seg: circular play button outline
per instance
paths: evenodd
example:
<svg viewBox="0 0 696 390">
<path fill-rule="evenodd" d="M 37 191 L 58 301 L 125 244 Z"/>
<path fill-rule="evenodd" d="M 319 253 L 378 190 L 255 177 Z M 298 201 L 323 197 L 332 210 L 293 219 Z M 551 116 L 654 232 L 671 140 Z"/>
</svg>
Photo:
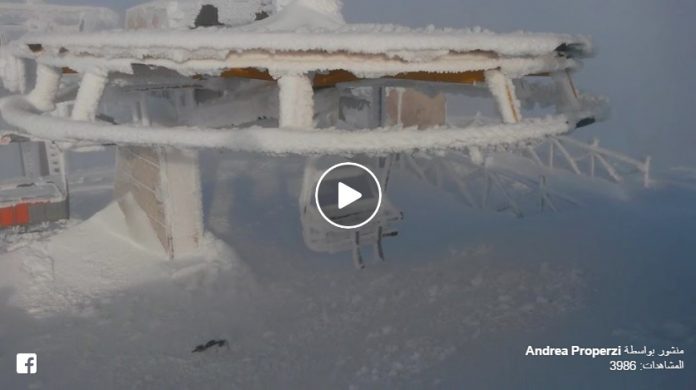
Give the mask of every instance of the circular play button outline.
<svg viewBox="0 0 696 390">
<path fill-rule="evenodd" d="M 381 208 L 382 198 L 382 191 L 380 183 L 375 174 L 370 169 L 363 165 L 352 162 L 345 162 L 343 163 L 335 164 L 325 171 L 320 177 L 315 188 L 315 200 L 319 213 L 327 222 L 336 227 L 348 230 L 360 228 L 370 222 L 377 214 Z M 378 196 L 377 204 L 373 212 L 369 218 L 358 224 L 354 225 L 343 225 L 336 223 L 326 216 L 322 209 L 319 199 L 319 189 L 324 179 L 329 173 L 338 168 L 346 166 L 351 166 L 356 167 L 366 172 L 371 176 L 375 183 L 377 188 Z"/>
</svg>

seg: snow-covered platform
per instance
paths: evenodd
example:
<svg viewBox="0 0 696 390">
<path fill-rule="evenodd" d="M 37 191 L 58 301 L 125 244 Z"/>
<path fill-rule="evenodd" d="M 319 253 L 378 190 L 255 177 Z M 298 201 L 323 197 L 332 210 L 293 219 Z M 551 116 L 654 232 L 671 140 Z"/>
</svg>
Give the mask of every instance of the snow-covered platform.
<svg viewBox="0 0 696 390">
<path fill-rule="evenodd" d="M 347 24 L 341 15 L 341 1 L 329 0 L 278 1 L 272 10 L 261 0 L 258 13 L 246 12 L 245 23 L 223 24 L 213 4 L 173 10 L 157 2 L 127 13 L 128 29 L 86 33 L 73 32 L 26 35 L 10 44 L 10 63 L 19 68 L 9 74 L 25 78 L 7 84 L 15 86 L 31 85 L 26 70 L 36 66 L 33 91 L 0 99 L 0 113 L 17 132 L 38 140 L 50 140 L 65 148 L 118 144 L 115 197 L 123 203 L 129 193 L 148 217 L 142 222 L 126 215 L 130 224 L 149 223 L 166 251 L 172 259 L 198 249 L 203 231 L 196 148 L 211 148 L 276 155 L 382 155 L 418 151 L 464 150 L 479 164 L 482 149 L 529 146 L 548 137 L 561 135 L 604 118 L 607 110 L 604 100 L 580 93 L 571 77 L 593 50 L 588 38 L 563 34 L 510 33 L 498 34 L 478 28 L 466 29 L 411 28 L 389 25 Z M 460 96 L 467 99 L 468 114 L 455 119 L 447 114 Z M 174 27 L 182 20 L 193 20 L 195 25 Z M 485 100 L 484 115 L 476 105 Z M 175 149 L 191 149 L 183 154 Z"/>
<path fill-rule="evenodd" d="M 243 25 L 169 29 L 162 29 L 30 35 L 14 43 L 13 55 L 22 61 L 35 61 L 38 65 L 36 87 L 27 97 L 12 97 L 1 101 L 0 108 L 6 120 L 34 137 L 59 141 L 190 147 L 209 147 L 270 153 L 297 153 L 301 154 L 383 152 L 481 147 L 518 143 L 564 133 L 599 119 L 606 110 L 602 101 L 579 94 L 570 78 L 571 74 L 592 51 L 590 41 L 586 37 L 561 34 L 508 33 L 498 34 L 480 29 L 415 29 L 390 25 L 354 25 L 345 23 L 340 13 L 340 2 L 319 0 L 282 2 L 270 17 Z M 275 83 L 278 96 L 278 126 L 209 128 L 198 126 L 162 126 L 148 122 L 115 124 L 97 120 L 100 99 L 109 84 L 124 85 L 142 78 L 143 68 L 152 73 L 172 72 L 190 80 L 184 85 L 212 79 L 249 79 Z M 316 90 L 370 80 L 395 80 L 407 83 L 430 83 L 436 85 L 474 85 L 489 93 L 496 102 L 500 116 L 497 123 L 470 122 L 466 127 L 441 124 L 420 132 L 402 123 L 359 131 L 346 131 L 329 125 L 317 131 L 317 118 L 321 97 L 315 95 Z M 555 83 L 554 98 L 559 107 L 553 116 L 523 118 L 518 82 L 544 75 Z M 49 117 L 43 113 L 53 110 L 63 74 L 75 75 L 82 74 L 78 92 L 65 119 Z"/>
</svg>

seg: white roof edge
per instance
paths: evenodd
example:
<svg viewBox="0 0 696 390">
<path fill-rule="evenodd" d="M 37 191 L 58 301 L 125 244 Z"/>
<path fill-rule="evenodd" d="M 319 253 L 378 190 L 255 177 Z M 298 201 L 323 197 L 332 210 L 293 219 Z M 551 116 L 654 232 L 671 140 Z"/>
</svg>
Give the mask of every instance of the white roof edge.
<svg viewBox="0 0 696 390">
<path fill-rule="evenodd" d="M 31 34 L 21 39 L 20 43 L 57 47 L 89 53 L 91 47 L 101 51 L 109 47 L 140 49 L 177 49 L 195 51 L 205 49 L 239 51 L 261 50 L 272 51 L 308 51 L 347 52 L 369 54 L 380 54 L 403 51 L 417 52 L 443 50 L 455 52 L 490 51 L 505 56 L 531 56 L 548 54 L 563 46 L 572 48 L 575 56 L 583 58 L 592 54 L 591 42 L 587 37 L 562 34 L 534 33 L 522 32 L 510 33 L 474 32 L 470 30 L 414 30 L 384 31 L 381 25 L 359 25 L 352 29 L 347 24 L 345 29 L 331 30 L 318 29 L 311 31 L 251 31 L 238 28 L 211 28 L 192 30 L 166 30 L 108 31 L 86 34 L 75 33 L 53 34 Z"/>
</svg>

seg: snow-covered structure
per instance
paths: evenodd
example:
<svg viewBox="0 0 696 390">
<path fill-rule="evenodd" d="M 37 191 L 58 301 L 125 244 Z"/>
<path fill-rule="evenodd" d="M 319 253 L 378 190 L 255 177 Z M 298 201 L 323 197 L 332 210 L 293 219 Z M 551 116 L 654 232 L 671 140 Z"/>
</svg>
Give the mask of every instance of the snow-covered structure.
<svg viewBox="0 0 696 390">
<path fill-rule="evenodd" d="M 346 251 L 351 251 L 355 267 L 361 269 L 365 267 L 362 252 L 362 248 L 366 246 L 374 248 L 375 257 L 383 261 L 385 260 L 383 245 L 383 238 L 398 236 L 398 231 L 392 226 L 403 219 L 403 213 L 394 206 L 386 195 L 392 167 L 394 163 L 394 155 L 384 158 L 371 159 L 362 163 L 373 165 L 384 197 L 379 210 L 372 222 L 361 229 L 355 230 L 338 229 L 327 223 L 320 213 L 315 196 L 315 188 L 320 177 L 333 163 L 328 163 L 331 159 L 316 157 L 308 159 L 304 168 L 301 191 L 298 199 L 303 238 L 308 248 L 316 252 L 325 253 L 336 253 Z M 377 193 L 378 189 L 371 186 L 372 181 L 364 171 L 362 177 L 344 178 L 360 184 L 362 197 L 358 204 L 359 214 L 342 215 L 346 218 L 361 221 L 374 212 L 374 200 L 378 197 Z M 324 212 L 335 217 L 341 213 L 336 203 L 324 208 Z"/>
<path fill-rule="evenodd" d="M 16 155 L 16 166 L 20 167 L 19 171 L 7 178 L 0 180 L 0 228 L 16 226 L 26 226 L 48 221 L 53 221 L 67 218 L 69 212 L 67 187 L 62 150 L 53 142 L 33 142 L 25 137 L 7 136 L 0 138 L 0 152 L 10 156 Z M 102 29 L 113 29 L 119 25 L 119 16 L 107 8 L 76 6 L 50 5 L 40 1 L 29 1 L 25 3 L 0 3 L 0 87 L 10 91 L 24 93 L 32 80 L 27 73 L 28 65 L 26 60 L 13 55 L 10 45 L 12 41 L 20 38 L 28 33 L 49 33 L 90 32 Z M 9 129 L 2 127 L 6 124 L 0 120 L 0 131 Z"/>
<path fill-rule="evenodd" d="M 27 32 L 50 32 L 54 33 L 73 32 L 89 32 L 117 28 L 120 19 L 118 14 L 112 10 L 103 7 L 48 4 L 42 1 L 27 1 L 22 3 L 18 2 L 0 2 L 0 30 L 11 33 L 10 38 L 15 39 Z"/>
<path fill-rule="evenodd" d="M 0 2 L 0 81 L 7 90 L 24 92 L 26 87 L 23 83 L 25 76 L 22 62 L 11 55 L 7 46 L 12 41 L 21 37 L 27 33 L 43 33 L 91 32 L 101 30 L 118 28 L 119 24 L 119 17 L 117 13 L 109 9 L 101 7 L 54 5 L 45 3 L 41 1 L 28 1 L 23 3 L 15 2 Z"/>
<path fill-rule="evenodd" d="M 165 190 L 178 170 L 166 168 L 167 152 L 182 157 L 176 148 L 217 148 L 275 154 L 380 154 L 405 151 L 465 149 L 476 159 L 484 148 L 528 143 L 548 136 L 562 134 L 601 119 L 606 112 L 604 101 L 579 93 L 570 76 L 592 52 L 590 41 L 582 36 L 524 33 L 497 34 L 480 28 L 466 29 L 409 28 L 400 26 L 344 23 L 339 0 L 292 0 L 263 1 L 233 1 L 157 1 L 129 9 L 126 20 L 127 29 L 86 34 L 77 32 L 26 36 L 12 45 L 12 59 L 36 62 L 36 85 L 30 94 L 2 99 L 0 110 L 7 121 L 35 138 L 70 142 L 78 146 L 107 143 L 142 151 L 135 160 L 147 164 L 152 151 L 144 151 L 156 144 L 158 169 L 148 181 L 163 184 L 137 203 L 168 202 L 175 198 L 159 192 L 193 195 L 182 202 L 200 202 L 196 191 Z M 448 116 L 448 93 L 489 98 L 496 108 L 484 118 L 478 113 L 457 121 Z M 69 119 L 47 116 L 54 106 L 65 73 L 82 76 L 78 92 L 70 103 Z M 177 231 L 169 217 L 155 218 L 156 212 L 185 208 L 155 206 L 147 213 L 153 226 L 164 223 L 164 232 Z M 172 257 L 177 235 L 168 233 L 159 238 Z M 194 228 L 183 235 L 194 248 L 201 232 Z M 185 173 L 191 181 L 180 182 L 178 189 L 195 187 L 196 175 Z M 98 104 L 103 96 L 121 96 L 107 106 Z M 211 124 L 211 112 L 224 113 L 214 117 L 225 119 Z M 188 155 L 190 166 L 195 166 L 195 156 Z M 543 108 L 546 115 L 532 115 Z"/>
<path fill-rule="evenodd" d="M 238 0 L 234 1 L 226 0 L 156 0 L 129 8 L 126 12 L 126 28 L 130 30 L 137 29 L 173 29 L 194 27 L 204 5 L 212 8 L 219 24 L 231 26 L 246 24 L 269 15 L 274 9 L 272 0 Z"/>
<path fill-rule="evenodd" d="M 546 135 L 564 133 L 600 114 L 597 100 L 579 94 L 569 79 L 570 74 L 592 50 L 587 38 L 566 35 L 520 33 L 498 34 L 478 29 L 462 30 L 429 28 L 415 29 L 389 25 L 347 25 L 335 12 L 338 3 L 325 0 L 299 0 L 286 5 L 279 12 L 261 21 L 235 27 L 218 27 L 178 30 L 119 31 L 90 34 L 53 34 L 22 39 L 15 47 L 14 56 L 36 60 L 39 68 L 39 79 L 31 100 L 50 99 L 64 69 L 85 75 L 73 114 L 74 119 L 91 118 L 97 109 L 94 102 L 110 79 L 134 73 L 134 65 L 165 68 L 193 78 L 233 77 L 277 81 L 279 101 L 278 128 L 246 131 L 189 129 L 180 127 L 170 129 L 154 126 L 144 129 L 128 125 L 78 122 L 63 126 L 45 123 L 41 116 L 25 115 L 18 98 L 9 99 L 3 104 L 5 116 L 21 127 L 31 118 L 34 136 L 79 139 L 84 141 L 214 147 L 283 153 L 378 151 L 400 149 L 465 147 L 517 142 Z M 311 130 L 314 122 L 313 89 L 331 87 L 343 82 L 383 78 L 476 85 L 487 89 L 496 100 L 504 126 L 445 128 L 398 137 L 388 131 L 367 133 L 327 131 L 318 134 Z M 540 76 L 553 76 L 559 104 L 571 109 L 549 118 L 523 118 L 515 81 Z M 289 127 L 300 131 L 286 132 Z"/>
</svg>

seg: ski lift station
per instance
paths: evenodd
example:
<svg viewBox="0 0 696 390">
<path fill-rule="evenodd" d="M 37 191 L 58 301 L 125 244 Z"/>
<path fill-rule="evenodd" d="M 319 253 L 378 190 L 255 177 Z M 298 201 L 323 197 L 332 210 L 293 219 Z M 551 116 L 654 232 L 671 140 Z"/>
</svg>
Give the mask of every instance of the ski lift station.
<svg viewBox="0 0 696 390">
<path fill-rule="evenodd" d="M 608 111 L 604 100 L 582 93 L 573 82 L 573 75 L 593 52 L 588 38 L 562 34 L 520 32 L 499 34 L 483 29 L 413 28 L 391 25 L 345 23 L 338 0 L 213 0 L 181 1 L 159 0 L 128 9 L 122 29 L 116 29 L 117 16 L 102 8 L 49 6 L 25 8 L 25 4 L 2 4 L 2 82 L 13 94 L 0 101 L 4 150 L 12 147 L 24 170 L 0 185 L 2 228 L 68 217 L 64 152 L 88 153 L 108 145 L 117 145 L 114 197 L 129 223 L 149 225 L 170 258 L 197 250 L 203 231 L 198 150 L 205 148 L 272 155 L 303 155 L 314 159 L 327 155 L 378 158 L 386 176 L 391 165 L 382 157 L 400 153 L 458 151 L 467 154 L 475 166 L 484 164 L 487 151 L 517 148 L 538 164 L 554 167 L 554 158 L 564 162 L 574 173 L 592 175 L 603 169 L 612 180 L 622 180 L 611 161 L 632 165 L 649 181 L 650 160 L 638 161 L 598 147 L 562 137 L 576 129 L 604 119 Z M 322 251 L 321 238 L 334 234 L 338 247 L 348 248 L 367 243 L 377 245 L 381 254 L 381 237 L 394 233 L 388 225 L 401 219 L 398 211 L 386 201 L 383 212 L 361 236 L 305 227 L 307 245 Z M 302 196 L 300 218 L 315 227 L 311 196 Z M 306 173 L 304 186 L 312 188 L 321 167 L 313 159 Z M 591 171 L 583 172 L 572 150 L 578 150 L 591 160 Z"/>
</svg>

